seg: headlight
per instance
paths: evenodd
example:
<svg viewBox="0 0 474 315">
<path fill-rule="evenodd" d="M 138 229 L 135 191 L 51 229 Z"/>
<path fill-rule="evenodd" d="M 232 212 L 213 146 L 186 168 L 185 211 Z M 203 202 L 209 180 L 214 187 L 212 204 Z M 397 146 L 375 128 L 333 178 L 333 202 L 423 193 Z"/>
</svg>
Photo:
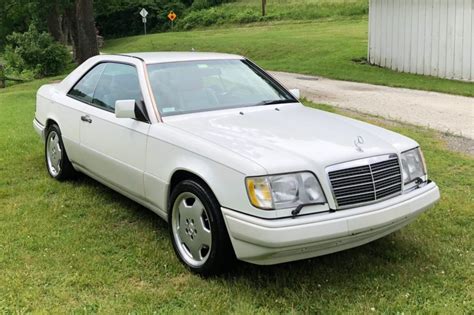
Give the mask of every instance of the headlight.
<svg viewBox="0 0 474 315">
<path fill-rule="evenodd" d="M 419 178 L 426 181 L 425 175 L 426 177 L 426 168 L 423 156 L 421 151 L 418 147 L 414 149 L 410 150 L 402 153 L 401 157 L 402 167 L 403 180 L 405 184 L 412 182 Z"/>
<path fill-rule="evenodd" d="M 319 183 L 315 176 L 309 172 L 256 177 L 250 177 L 246 179 L 246 185 L 250 201 L 256 207 L 263 209 L 280 209 L 296 207 L 301 204 L 325 203 L 326 199 Z"/>
</svg>

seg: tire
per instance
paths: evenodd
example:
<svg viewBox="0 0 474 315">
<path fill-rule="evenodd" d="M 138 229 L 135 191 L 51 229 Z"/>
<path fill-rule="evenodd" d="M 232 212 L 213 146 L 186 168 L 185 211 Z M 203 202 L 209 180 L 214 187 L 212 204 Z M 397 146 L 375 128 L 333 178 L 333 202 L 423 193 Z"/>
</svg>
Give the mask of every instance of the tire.
<svg viewBox="0 0 474 315">
<path fill-rule="evenodd" d="M 62 139 L 60 130 L 57 124 L 53 124 L 48 127 L 46 131 L 45 144 L 45 157 L 46 167 L 48 172 L 50 176 L 60 181 L 73 178 L 76 174 L 76 172 L 70 162 L 65 149 Z"/>
<path fill-rule="evenodd" d="M 208 187 L 204 184 L 198 181 L 190 180 L 184 180 L 176 185 L 171 194 L 168 212 L 169 224 L 169 231 L 175 253 L 181 262 L 191 271 L 202 276 L 208 276 L 220 274 L 229 268 L 235 260 L 235 256 L 230 241 L 218 201 Z"/>
</svg>

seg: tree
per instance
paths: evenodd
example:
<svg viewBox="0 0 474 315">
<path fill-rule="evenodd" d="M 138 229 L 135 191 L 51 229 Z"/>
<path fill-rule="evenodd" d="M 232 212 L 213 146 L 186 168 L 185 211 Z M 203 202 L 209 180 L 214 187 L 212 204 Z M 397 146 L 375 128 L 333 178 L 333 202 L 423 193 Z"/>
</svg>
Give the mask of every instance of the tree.
<svg viewBox="0 0 474 315">
<path fill-rule="evenodd" d="M 262 0 L 262 16 L 265 16 L 266 14 L 266 0 Z"/>
<path fill-rule="evenodd" d="M 6 36 L 10 34 L 15 31 L 18 32 L 24 32 L 28 30 L 29 25 L 32 21 L 32 16 L 30 13 L 31 9 L 31 5 L 25 0 L 0 0 L 0 51 L 1 51 L 6 42 Z"/>
<path fill-rule="evenodd" d="M 48 31 L 55 40 L 66 45 L 68 41 L 68 39 L 65 34 L 63 21 L 64 19 L 64 14 L 61 12 L 64 11 L 64 7 L 57 1 L 49 1 L 47 6 L 45 7 L 47 11 L 45 12 L 46 18 L 47 27 Z"/>
<path fill-rule="evenodd" d="M 0 0 L 0 46 L 4 46 L 4 38 L 13 31 L 20 32 L 24 32 L 28 30 L 29 25 L 33 24 L 37 27 L 39 31 L 47 30 L 56 41 L 65 44 L 71 43 L 73 47 L 75 62 L 81 63 L 90 57 L 99 54 L 97 43 L 93 5 L 93 0 Z"/>
<path fill-rule="evenodd" d="M 91 57 L 99 54 L 99 51 L 97 43 L 97 38 L 92 0 L 75 0 L 73 4 L 66 9 L 66 16 L 70 30 L 74 52 L 74 60 L 79 64 Z"/>
</svg>

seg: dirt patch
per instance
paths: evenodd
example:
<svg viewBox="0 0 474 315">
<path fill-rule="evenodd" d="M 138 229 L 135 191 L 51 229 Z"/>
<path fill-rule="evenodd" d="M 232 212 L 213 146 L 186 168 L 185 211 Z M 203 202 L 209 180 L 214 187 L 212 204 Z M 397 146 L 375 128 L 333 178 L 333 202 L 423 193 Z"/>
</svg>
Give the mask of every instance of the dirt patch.
<svg viewBox="0 0 474 315">
<path fill-rule="evenodd" d="M 472 156 L 474 156 L 474 139 L 471 139 L 453 135 L 444 134 L 440 134 L 440 138 L 446 143 L 447 148 L 453 151 L 463 153 Z"/>
<path fill-rule="evenodd" d="M 348 86 L 346 87 L 342 87 L 343 89 L 348 91 L 363 92 L 373 92 L 377 90 L 376 88 L 368 86 Z"/>
<path fill-rule="evenodd" d="M 296 79 L 301 80 L 312 81 L 316 81 L 320 79 L 316 77 L 309 77 L 299 76 L 301 77 L 296 77 Z"/>
</svg>

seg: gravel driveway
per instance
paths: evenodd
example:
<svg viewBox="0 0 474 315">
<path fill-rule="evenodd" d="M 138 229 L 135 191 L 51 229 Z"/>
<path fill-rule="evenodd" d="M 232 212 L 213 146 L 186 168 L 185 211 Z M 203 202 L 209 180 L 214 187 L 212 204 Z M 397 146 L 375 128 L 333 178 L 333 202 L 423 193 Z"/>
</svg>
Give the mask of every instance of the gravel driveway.
<svg viewBox="0 0 474 315">
<path fill-rule="evenodd" d="M 317 103 L 322 103 L 396 120 L 432 128 L 442 131 L 474 139 L 474 98 L 431 92 L 398 88 L 335 80 L 298 74 L 279 72 L 271 72 L 278 80 L 288 88 L 299 88 L 303 97 Z"/>
</svg>

